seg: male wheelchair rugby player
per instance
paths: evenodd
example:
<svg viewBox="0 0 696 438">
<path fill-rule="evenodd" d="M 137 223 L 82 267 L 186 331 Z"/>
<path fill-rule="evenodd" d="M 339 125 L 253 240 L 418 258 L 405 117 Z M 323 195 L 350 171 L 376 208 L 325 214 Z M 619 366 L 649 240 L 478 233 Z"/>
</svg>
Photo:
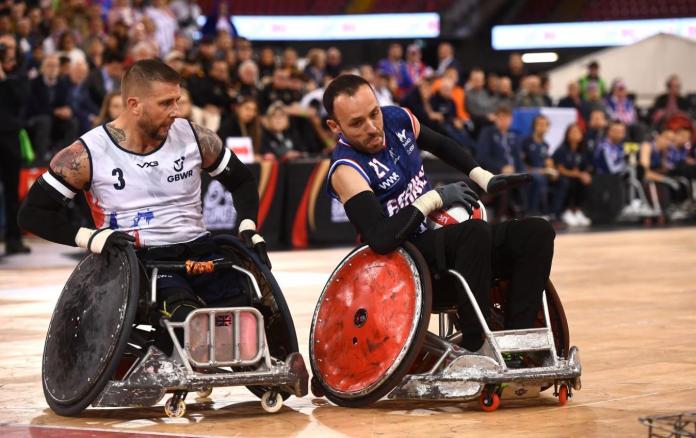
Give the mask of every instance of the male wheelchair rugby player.
<svg viewBox="0 0 696 438">
<path fill-rule="evenodd" d="M 260 398 L 265 411 L 276 412 L 289 395 L 304 396 L 307 391 L 307 372 L 298 348 L 294 326 L 282 294 L 270 270 L 270 263 L 263 238 L 255 230 L 259 194 L 252 174 L 212 131 L 177 117 L 181 78 L 178 73 L 157 59 L 135 62 L 124 75 L 121 94 L 126 110 L 114 121 L 91 130 L 51 159 L 50 169 L 33 185 L 17 217 L 21 227 L 50 241 L 83 248 L 91 252 L 77 266 L 58 299 L 46 338 L 42 370 L 43 391 L 50 408 L 60 415 L 77 415 L 88 406 L 152 406 L 167 393 L 174 393 L 164 406 L 168 416 L 181 416 L 186 412 L 185 397 L 189 391 L 201 391 L 205 396 L 216 386 L 245 385 Z M 233 194 L 242 241 L 230 236 L 212 239 L 203 225 L 200 190 L 200 171 L 205 171 Z M 63 207 L 82 190 L 91 208 L 95 229 L 80 227 L 68 220 Z"/>
<path fill-rule="evenodd" d="M 356 75 L 341 75 L 328 85 L 323 97 L 330 128 L 339 136 L 327 178 L 329 194 L 342 202 L 350 220 L 366 244 L 356 249 L 334 270 L 321 295 L 314 314 L 310 339 L 310 361 L 314 376 L 311 388 L 341 406 L 362 406 L 386 396 L 392 398 L 465 400 L 479 397 L 484 410 L 495 410 L 502 394 L 527 395 L 553 385 L 562 404 L 580 387 L 580 366 L 576 348 L 568 348 L 567 326 L 560 301 L 549 281 L 555 233 L 548 222 L 534 217 L 490 225 L 483 218 L 461 221 L 436 229 L 427 226 L 426 217 L 453 214 L 451 207 L 460 206 L 470 215 L 481 208 L 477 194 L 462 181 L 432 189 L 423 168 L 419 149 L 427 151 L 460 170 L 487 193 L 497 193 L 529 182 L 530 175 L 513 173 L 511 161 L 503 166 L 504 174 L 494 175 L 479 166 L 463 146 L 423 125 L 407 110 L 396 106 L 380 107 L 368 82 Z M 436 335 L 427 332 L 431 312 L 441 314 L 440 333 Z"/>
</svg>

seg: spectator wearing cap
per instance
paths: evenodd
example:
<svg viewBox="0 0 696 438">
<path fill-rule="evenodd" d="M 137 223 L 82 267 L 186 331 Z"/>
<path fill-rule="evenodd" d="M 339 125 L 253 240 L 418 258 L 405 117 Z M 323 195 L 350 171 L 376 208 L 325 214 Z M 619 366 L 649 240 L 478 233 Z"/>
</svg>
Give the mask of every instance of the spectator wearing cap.
<svg viewBox="0 0 696 438">
<path fill-rule="evenodd" d="M 626 126 L 631 126 L 637 122 L 637 115 L 635 107 L 632 101 L 628 96 L 626 85 L 623 79 L 618 78 L 612 82 L 609 95 L 606 100 L 606 108 L 610 119 L 619 120 Z"/>
<path fill-rule="evenodd" d="M 688 100 L 681 95 L 681 81 L 678 75 L 674 74 L 669 76 L 665 84 L 666 92 L 658 96 L 655 100 L 650 110 L 650 121 L 655 125 L 671 117 L 680 113 L 688 113 L 690 106 Z"/>
<path fill-rule="evenodd" d="M 588 65 L 588 70 L 587 74 L 579 79 L 580 93 L 583 100 L 587 100 L 589 97 L 590 85 L 595 84 L 598 88 L 600 98 L 606 94 L 606 86 L 604 81 L 599 75 L 599 63 L 593 60 Z"/>
<path fill-rule="evenodd" d="M 291 125 L 289 116 L 286 111 L 282 102 L 274 102 L 267 109 L 260 149 L 261 155 L 265 158 L 275 158 L 284 161 L 292 160 L 307 156 L 307 152 L 305 148 L 300 133 Z"/>
</svg>

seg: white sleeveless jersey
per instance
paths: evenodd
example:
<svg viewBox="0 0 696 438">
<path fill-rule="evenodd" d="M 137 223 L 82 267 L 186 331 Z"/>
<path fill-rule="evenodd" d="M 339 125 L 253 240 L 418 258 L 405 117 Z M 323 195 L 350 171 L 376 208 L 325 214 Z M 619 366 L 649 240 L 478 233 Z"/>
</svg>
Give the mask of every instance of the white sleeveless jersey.
<svg viewBox="0 0 696 438">
<path fill-rule="evenodd" d="M 108 132 L 104 125 L 95 128 L 80 137 L 90 156 L 92 176 L 89 188 L 85 193 L 97 228 L 109 227 L 130 234 L 136 238 L 136 247 L 167 245 L 192 241 L 208 233 L 202 219 L 200 175 L 202 162 L 200 149 L 192 126 L 187 120 L 178 118 L 172 125 L 164 142 L 155 150 L 146 154 L 139 154 L 122 149 Z"/>
</svg>

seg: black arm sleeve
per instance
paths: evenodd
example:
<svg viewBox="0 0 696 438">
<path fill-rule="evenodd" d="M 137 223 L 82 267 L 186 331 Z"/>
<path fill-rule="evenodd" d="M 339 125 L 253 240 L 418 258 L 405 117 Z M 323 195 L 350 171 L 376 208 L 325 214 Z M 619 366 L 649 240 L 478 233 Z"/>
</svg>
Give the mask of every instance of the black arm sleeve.
<svg viewBox="0 0 696 438">
<path fill-rule="evenodd" d="M 369 245 L 371 249 L 380 254 L 385 254 L 394 250 L 416 231 L 424 219 L 424 215 L 416 208 L 411 205 L 407 206 L 391 217 L 386 217 L 383 212 L 378 200 L 372 191 L 366 190 L 350 198 L 344 205 L 345 210 L 350 221 L 356 228 L 362 237 L 363 241 Z"/>
<path fill-rule="evenodd" d="M 224 170 L 213 178 L 220 182 L 226 189 L 232 193 L 234 206 L 238 214 L 238 221 L 245 219 L 251 219 L 256 224 L 259 204 L 258 190 L 256 181 L 250 169 L 240 161 L 234 153 L 231 153 L 231 157 L 227 165 Z M 214 163 L 213 168 L 217 167 Z M 222 155 L 218 161 L 222 159 Z"/>
<path fill-rule="evenodd" d="M 21 228 L 47 240 L 65 245 L 76 246 L 75 239 L 79 226 L 69 221 L 66 209 L 67 200 L 40 177 L 35 184 L 33 184 L 19 210 L 17 221 Z"/>
<path fill-rule="evenodd" d="M 465 146 L 461 145 L 454 140 L 435 131 L 422 124 L 420 126 L 420 133 L 417 141 L 420 149 L 430 152 L 448 164 L 463 172 L 468 176 L 472 169 L 480 166 L 471 155 Z"/>
</svg>

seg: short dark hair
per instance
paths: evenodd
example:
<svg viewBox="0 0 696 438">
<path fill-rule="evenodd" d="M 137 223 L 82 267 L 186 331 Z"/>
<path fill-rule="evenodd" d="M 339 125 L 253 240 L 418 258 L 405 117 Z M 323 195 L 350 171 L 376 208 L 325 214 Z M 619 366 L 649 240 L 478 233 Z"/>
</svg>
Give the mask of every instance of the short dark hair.
<svg viewBox="0 0 696 438">
<path fill-rule="evenodd" d="M 497 106 L 494 113 L 497 115 L 512 115 L 512 111 L 510 107 L 504 103 Z"/>
<path fill-rule="evenodd" d="M 122 89 L 126 98 L 131 91 L 137 87 L 148 86 L 153 82 L 163 82 L 173 84 L 181 84 L 181 77 L 176 71 L 165 63 L 158 59 L 146 59 L 135 62 L 126 72 L 123 77 L 122 84 Z"/>
<path fill-rule="evenodd" d="M 334 110 L 334 102 L 337 97 L 342 94 L 350 96 L 354 96 L 359 88 L 363 86 L 371 87 L 368 81 L 360 76 L 352 74 L 341 74 L 330 82 L 326 88 L 323 95 L 322 101 L 329 118 L 333 119 L 335 117 Z"/>
</svg>

